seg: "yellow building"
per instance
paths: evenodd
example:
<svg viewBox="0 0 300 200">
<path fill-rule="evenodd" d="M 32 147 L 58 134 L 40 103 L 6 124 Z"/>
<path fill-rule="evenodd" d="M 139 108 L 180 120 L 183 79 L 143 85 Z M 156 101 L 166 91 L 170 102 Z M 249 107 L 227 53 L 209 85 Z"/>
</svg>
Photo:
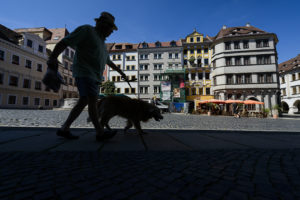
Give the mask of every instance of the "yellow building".
<svg viewBox="0 0 300 200">
<path fill-rule="evenodd" d="M 205 100 L 212 99 L 213 97 L 212 92 L 211 94 L 210 65 L 212 52 L 210 47 L 212 40 L 208 37 L 204 37 L 202 33 L 198 33 L 195 29 L 194 32 L 188 35 L 183 41 L 183 52 L 185 72 L 185 86 L 186 90 L 185 93 L 186 97 L 186 101 L 194 101 L 194 99 Z"/>
</svg>

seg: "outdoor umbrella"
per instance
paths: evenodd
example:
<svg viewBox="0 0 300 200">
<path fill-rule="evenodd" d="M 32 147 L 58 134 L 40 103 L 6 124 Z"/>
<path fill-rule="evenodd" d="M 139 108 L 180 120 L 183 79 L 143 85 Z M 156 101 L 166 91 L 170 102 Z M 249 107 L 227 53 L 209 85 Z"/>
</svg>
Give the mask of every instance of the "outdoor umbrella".
<svg viewBox="0 0 300 200">
<path fill-rule="evenodd" d="M 213 99 L 209 99 L 211 100 L 208 100 L 208 103 L 223 104 L 226 102 L 223 100 Z"/>
<path fill-rule="evenodd" d="M 248 100 L 244 101 L 244 104 L 261 104 L 259 105 L 265 104 L 263 102 L 252 100 Z"/>
<path fill-rule="evenodd" d="M 237 104 L 241 103 L 241 104 L 245 102 L 241 100 L 233 100 L 229 99 L 231 100 L 226 100 L 225 102 L 226 104 L 235 103 L 239 103 Z"/>
</svg>

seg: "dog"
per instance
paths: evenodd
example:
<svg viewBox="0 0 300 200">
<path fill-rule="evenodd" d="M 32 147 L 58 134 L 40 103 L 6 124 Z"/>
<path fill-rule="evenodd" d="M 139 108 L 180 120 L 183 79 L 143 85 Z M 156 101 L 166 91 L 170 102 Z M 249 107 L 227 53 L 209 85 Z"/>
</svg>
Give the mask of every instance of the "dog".
<svg viewBox="0 0 300 200">
<path fill-rule="evenodd" d="M 111 118 L 115 116 L 119 116 L 127 119 L 127 124 L 124 129 L 124 133 L 134 125 L 135 129 L 136 129 L 138 134 L 146 134 L 141 128 L 140 122 L 146 122 L 153 117 L 157 122 L 163 119 L 160 109 L 154 105 L 139 99 L 132 99 L 126 96 L 108 96 L 101 99 L 97 102 L 97 108 L 100 122 L 103 127 L 105 126 L 108 130 L 112 130 L 111 129 L 108 124 Z"/>
</svg>

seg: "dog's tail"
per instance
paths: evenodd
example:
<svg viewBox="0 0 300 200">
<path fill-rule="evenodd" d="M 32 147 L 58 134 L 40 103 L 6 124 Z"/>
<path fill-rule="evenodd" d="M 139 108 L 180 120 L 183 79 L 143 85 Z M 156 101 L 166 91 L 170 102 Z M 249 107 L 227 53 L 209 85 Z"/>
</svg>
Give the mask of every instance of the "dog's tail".
<svg viewBox="0 0 300 200">
<path fill-rule="evenodd" d="M 103 102 L 103 99 L 105 98 L 100 98 L 102 99 L 98 99 L 97 103 L 97 107 L 98 117 L 100 113 L 99 107 L 100 109 L 100 107 Z M 87 122 L 87 123 L 91 122 L 91 119 L 88 115 Z"/>
</svg>

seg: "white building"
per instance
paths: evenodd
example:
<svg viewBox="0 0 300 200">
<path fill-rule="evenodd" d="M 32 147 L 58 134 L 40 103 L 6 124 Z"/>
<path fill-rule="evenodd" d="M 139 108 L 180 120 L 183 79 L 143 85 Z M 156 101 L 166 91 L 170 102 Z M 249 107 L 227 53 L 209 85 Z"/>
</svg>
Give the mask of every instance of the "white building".
<svg viewBox="0 0 300 200">
<path fill-rule="evenodd" d="M 281 92 L 281 97 L 283 109 L 284 112 L 288 112 L 289 114 L 293 114 L 297 112 L 299 113 L 300 111 L 300 55 L 299 53 L 296 57 L 284 62 L 280 64 L 279 65 L 280 86 Z"/>
<path fill-rule="evenodd" d="M 137 79 L 138 75 L 138 57 L 137 48 L 138 44 L 126 43 L 115 43 L 111 48 L 109 52 L 111 60 L 126 74 L 130 81 L 132 79 Z M 121 75 L 116 71 L 110 68 L 109 67 L 106 73 L 107 73 L 108 80 L 113 81 L 115 85 L 117 94 L 124 94 L 132 98 L 138 98 L 137 90 L 138 86 L 138 81 L 130 82 L 131 88 L 128 83 L 121 79 Z"/>
<path fill-rule="evenodd" d="M 212 61 L 211 66 L 213 70 L 211 74 L 211 78 L 213 81 L 213 87 L 212 89 L 216 98 L 224 100 L 231 99 L 250 100 L 256 100 L 264 102 L 265 108 L 269 108 L 271 111 L 273 106 L 280 103 L 280 96 L 278 76 L 278 69 L 276 45 L 278 41 L 276 34 L 267 32 L 259 29 L 248 24 L 246 26 L 238 27 L 228 27 L 224 26 L 214 38 L 212 46 L 213 50 Z M 258 109 L 258 106 L 254 106 L 249 109 Z"/>
</svg>

